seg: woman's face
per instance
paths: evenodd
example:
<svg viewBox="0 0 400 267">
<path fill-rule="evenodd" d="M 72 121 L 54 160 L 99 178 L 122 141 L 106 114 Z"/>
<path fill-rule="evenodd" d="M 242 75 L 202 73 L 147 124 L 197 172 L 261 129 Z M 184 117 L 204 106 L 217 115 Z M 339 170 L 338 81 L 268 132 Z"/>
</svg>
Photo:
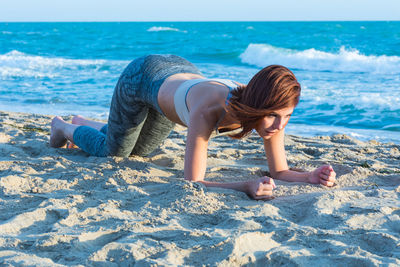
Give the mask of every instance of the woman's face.
<svg viewBox="0 0 400 267">
<path fill-rule="evenodd" d="M 282 109 L 273 111 L 270 115 L 266 116 L 260 121 L 255 129 L 260 136 L 264 139 L 268 139 L 270 138 L 285 127 L 289 120 L 292 113 L 293 113 L 294 107 L 289 107 Z"/>
</svg>

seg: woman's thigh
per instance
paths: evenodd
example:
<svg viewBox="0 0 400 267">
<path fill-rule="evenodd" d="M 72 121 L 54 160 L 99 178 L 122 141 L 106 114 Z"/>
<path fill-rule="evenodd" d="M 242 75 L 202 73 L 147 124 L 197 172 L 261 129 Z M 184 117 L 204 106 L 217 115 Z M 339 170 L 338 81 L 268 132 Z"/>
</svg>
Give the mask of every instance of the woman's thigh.
<svg viewBox="0 0 400 267">
<path fill-rule="evenodd" d="M 147 117 L 148 109 L 148 105 L 137 98 L 138 90 L 140 90 L 142 75 L 141 67 L 143 62 L 142 57 L 130 63 L 121 75 L 114 90 L 109 113 L 106 142 L 109 155 L 116 156 L 126 157 L 130 155 L 136 143 L 144 123 Z"/>
<path fill-rule="evenodd" d="M 175 123 L 171 121 L 154 109 L 153 108 L 149 108 L 147 116 L 138 138 L 136 144 L 133 149 L 132 154 L 141 156 L 145 156 L 149 154 L 162 144 L 164 140 L 168 137 L 175 124 Z"/>
</svg>

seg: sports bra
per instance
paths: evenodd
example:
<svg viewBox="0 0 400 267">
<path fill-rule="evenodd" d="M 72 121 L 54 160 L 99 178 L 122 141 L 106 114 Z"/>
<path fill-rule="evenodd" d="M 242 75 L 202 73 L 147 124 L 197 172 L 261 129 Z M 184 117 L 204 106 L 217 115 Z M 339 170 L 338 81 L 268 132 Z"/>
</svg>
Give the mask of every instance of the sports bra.
<svg viewBox="0 0 400 267">
<path fill-rule="evenodd" d="M 189 126 L 189 110 L 187 105 L 186 98 L 190 89 L 195 85 L 202 82 L 210 82 L 210 81 L 222 83 L 224 85 L 229 89 L 229 93 L 226 100 L 226 104 L 232 95 L 231 91 L 239 86 L 239 85 L 231 80 L 225 79 L 192 79 L 184 82 L 178 87 L 174 95 L 174 102 L 175 110 L 181 121 L 187 126 Z M 216 131 L 215 135 L 222 135 L 218 130 L 218 125 L 223 118 L 222 116 L 215 126 Z M 242 129 L 241 128 L 235 129 L 231 131 L 224 131 L 223 134 L 231 134 L 237 132 Z"/>
</svg>

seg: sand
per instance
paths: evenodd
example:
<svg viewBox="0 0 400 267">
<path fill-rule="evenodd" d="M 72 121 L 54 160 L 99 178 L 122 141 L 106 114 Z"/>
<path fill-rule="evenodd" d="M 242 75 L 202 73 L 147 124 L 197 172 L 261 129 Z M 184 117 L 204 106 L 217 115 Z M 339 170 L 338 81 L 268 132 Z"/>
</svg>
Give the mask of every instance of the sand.
<svg viewBox="0 0 400 267">
<path fill-rule="evenodd" d="M 243 193 L 229 190 L 207 188 L 200 184 L 187 182 L 183 178 L 184 143 L 186 130 L 177 126 L 163 145 L 147 158 L 138 157 L 122 158 L 114 157 L 102 158 L 92 157 L 78 149 L 55 149 L 48 146 L 51 116 L 20 113 L 0 112 L 0 264 L 7 266 L 264 266 L 323 266 L 330 265 L 353 266 L 400 266 L 400 145 L 372 141 L 364 142 L 342 135 L 308 138 L 293 136 L 285 137 L 290 167 L 308 170 L 325 163 L 331 163 L 337 173 L 337 184 L 332 188 L 316 185 L 276 181 L 275 199 L 268 201 L 254 201 Z M 235 181 L 256 178 L 266 174 L 268 170 L 261 141 L 256 135 L 238 142 L 225 137 L 217 137 L 210 142 L 207 179 L 211 181 Z"/>
</svg>

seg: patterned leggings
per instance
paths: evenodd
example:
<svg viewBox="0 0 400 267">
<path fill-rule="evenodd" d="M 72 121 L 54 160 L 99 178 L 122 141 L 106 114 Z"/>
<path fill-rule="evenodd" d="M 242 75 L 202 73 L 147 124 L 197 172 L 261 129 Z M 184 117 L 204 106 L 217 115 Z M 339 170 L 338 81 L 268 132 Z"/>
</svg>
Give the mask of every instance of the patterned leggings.
<svg viewBox="0 0 400 267">
<path fill-rule="evenodd" d="M 168 136 L 175 124 L 167 119 L 162 112 L 158 104 L 157 98 L 159 89 L 164 80 L 173 74 L 182 73 L 188 73 L 201 74 L 197 68 L 188 61 L 180 57 L 172 55 L 150 55 L 133 60 L 123 72 L 119 79 L 113 94 L 107 125 L 99 131 L 93 128 L 86 126 L 79 126 L 75 131 L 73 135 L 73 140 L 75 144 L 90 155 L 102 157 L 109 156 L 114 156 L 127 157 L 133 154 L 143 156 L 147 155 L 159 146 Z"/>
</svg>

